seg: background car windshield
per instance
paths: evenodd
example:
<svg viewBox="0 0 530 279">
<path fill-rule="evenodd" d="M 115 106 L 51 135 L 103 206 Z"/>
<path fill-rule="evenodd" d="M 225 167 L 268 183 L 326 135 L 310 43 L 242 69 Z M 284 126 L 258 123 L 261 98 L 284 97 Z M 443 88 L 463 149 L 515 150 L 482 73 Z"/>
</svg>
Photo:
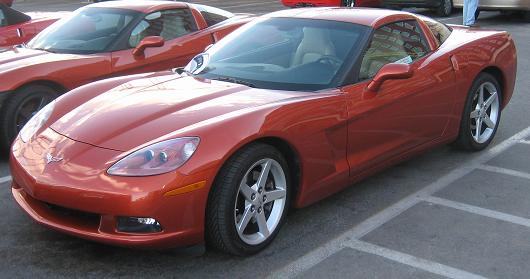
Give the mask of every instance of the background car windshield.
<svg viewBox="0 0 530 279">
<path fill-rule="evenodd" d="M 43 49 L 51 52 L 64 53 L 75 53 L 86 54 L 102 52 L 116 40 L 124 29 L 126 28 L 139 13 L 132 11 L 123 9 L 95 8 L 88 8 L 75 13 L 72 17 L 58 22 L 51 26 L 31 41 L 29 42 L 28 47 L 36 49 Z"/>
<path fill-rule="evenodd" d="M 343 72 L 348 70 L 359 55 L 361 44 L 370 28 L 364 26 L 342 22 L 322 20 L 283 18 L 271 18 L 256 22 L 230 35 L 207 51 L 210 58 L 205 68 L 197 75 L 204 78 L 236 81 L 259 88 L 287 90 L 302 90 L 313 91 L 335 87 L 340 83 Z"/>
</svg>

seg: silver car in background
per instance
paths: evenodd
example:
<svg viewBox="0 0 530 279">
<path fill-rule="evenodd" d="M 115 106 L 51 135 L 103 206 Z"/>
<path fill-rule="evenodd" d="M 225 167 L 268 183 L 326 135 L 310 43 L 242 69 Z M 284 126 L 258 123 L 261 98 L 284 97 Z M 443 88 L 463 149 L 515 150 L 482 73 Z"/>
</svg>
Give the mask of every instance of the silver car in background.
<svg viewBox="0 0 530 279">
<path fill-rule="evenodd" d="M 530 21 L 530 0 L 479 0 L 479 4 L 478 9 L 476 16 L 477 18 L 480 11 L 496 11 L 507 12 L 518 11 L 522 12 L 525 19 Z M 463 4 L 464 0 L 453 0 L 453 6 L 456 8 L 463 8 Z"/>
</svg>

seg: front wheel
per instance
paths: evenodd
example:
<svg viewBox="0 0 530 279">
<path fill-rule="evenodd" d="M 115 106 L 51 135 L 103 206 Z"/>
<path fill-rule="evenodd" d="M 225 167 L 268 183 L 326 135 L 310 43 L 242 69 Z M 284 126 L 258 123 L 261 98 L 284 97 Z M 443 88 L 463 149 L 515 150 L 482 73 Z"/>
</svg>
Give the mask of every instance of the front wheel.
<svg viewBox="0 0 530 279">
<path fill-rule="evenodd" d="M 289 207 L 290 188 L 290 177 L 287 163 L 282 154 L 275 148 L 266 144 L 257 143 L 248 146 L 239 151 L 226 162 L 219 173 L 209 195 L 206 216 L 206 239 L 208 243 L 216 248 L 235 255 L 250 255 L 258 252 L 266 247 L 276 236 L 283 222 Z"/>
<path fill-rule="evenodd" d="M 487 73 L 481 73 L 475 80 L 468 94 L 463 114 L 461 120 L 459 135 L 455 143 L 458 148 L 470 151 L 479 151 L 487 147 L 492 140 L 496 132 L 500 122 L 501 112 L 501 88 L 497 80 L 491 75 Z"/>
<path fill-rule="evenodd" d="M 0 129 L 2 132 L 0 135 L 0 146 L 3 151 L 7 151 L 12 142 L 24 125 L 28 122 L 30 118 L 59 95 L 57 91 L 49 87 L 41 85 L 31 85 L 22 88 L 12 93 L 13 95 L 3 103 L 0 115 Z"/>
<path fill-rule="evenodd" d="M 436 12 L 438 16 L 440 16 L 447 17 L 451 15 L 453 9 L 453 5 L 452 0 L 441 0 L 440 6 L 436 9 Z"/>
</svg>

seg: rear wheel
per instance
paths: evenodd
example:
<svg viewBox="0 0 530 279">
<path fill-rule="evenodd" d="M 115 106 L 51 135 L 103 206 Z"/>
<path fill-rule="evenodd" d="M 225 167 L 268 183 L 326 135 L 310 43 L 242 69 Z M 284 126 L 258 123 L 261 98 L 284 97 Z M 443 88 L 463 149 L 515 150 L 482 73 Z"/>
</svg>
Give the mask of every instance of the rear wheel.
<svg viewBox="0 0 530 279">
<path fill-rule="evenodd" d="M 257 143 L 250 145 L 239 151 L 227 161 L 220 171 L 209 195 L 206 216 L 206 237 L 208 244 L 228 253 L 236 255 L 250 255 L 258 252 L 270 244 L 278 232 L 283 222 L 289 207 L 290 187 L 290 182 L 288 166 L 286 161 L 280 152 L 270 145 Z"/>
<path fill-rule="evenodd" d="M 492 140 L 497 130 L 500 121 L 501 113 L 501 88 L 497 80 L 491 75 L 487 73 L 481 73 L 476 79 L 473 84 L 467 98 L 464 111 L 461 120 L 459 135 L 455 143 L 458 148 L 471 151 L 479 151 L 487 147 Z"/>
<path fill-rule="evenodd" d="M 8 150 L 12 142 L 22 128 L 29 120 L 33 115 L 53 100 L 59 95 L 57 91 L 49 87 L 41 85 L 30 85 L 22 88 L 14 92 L 12 96 L 3 103 L 0 115 L 0 130 L 3 131 L 0 135 L 0 148 L 4 151 Z"/>
<path fill-rule="evenodd" d="M 441 0 L 441 2 L 439 6 L 436 10 L 437 15 L 446 17 L 451 15 L 453 9 L 453 5 L 452 0 Z"/>
</svg>

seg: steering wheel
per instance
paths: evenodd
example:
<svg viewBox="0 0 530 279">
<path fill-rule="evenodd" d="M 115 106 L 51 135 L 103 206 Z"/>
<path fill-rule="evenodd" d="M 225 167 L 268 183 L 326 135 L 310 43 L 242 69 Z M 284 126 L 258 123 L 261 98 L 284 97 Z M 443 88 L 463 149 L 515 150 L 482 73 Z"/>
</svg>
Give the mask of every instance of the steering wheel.
<svg viewBox="0 0 530 279">
<path fill-rule="evenodd" d="M 331 55 L 325 55 L 321 57 L 316 61 L 319 63 L 339 68 L 343 62 L 342 60 L 335 56 Z"/>
</svg>

